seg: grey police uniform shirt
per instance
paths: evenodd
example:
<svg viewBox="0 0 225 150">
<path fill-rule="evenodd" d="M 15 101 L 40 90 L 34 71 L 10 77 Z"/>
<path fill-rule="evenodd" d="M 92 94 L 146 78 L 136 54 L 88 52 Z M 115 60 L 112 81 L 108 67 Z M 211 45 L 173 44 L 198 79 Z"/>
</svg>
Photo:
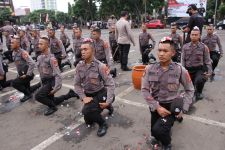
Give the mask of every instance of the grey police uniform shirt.
<svg viewBox="0 0 225 150">
<path fill-rule="evenodd" d="M 219 39 L 218 35 L 214 34 L 210 35 L 207 35 L 202 38 L 202 42 L 207 45 L 210 51 L 217 51 L 216 48 L 217 43 L 218 45 L 219 51 L 221 55 L 223 55 L 223 51 L 222 46 L 220 41 L 220 37 Z"/>
<path fill-rule="evenodd" d="M 3 68 L 2 61 L 2 56 L 0 54 L 0 76 L 4 76 L 5 74 L 5 72 Z"/>
<path fill-rule="evenodd" d="M 14 35 L 15 30 L 12 25 L 7 25 L 5 26 L 4 26 L 1 28 L 0 29 L 3 33 L 4 32 L 8 31 L 10 35 Z"/>
<path fill-rule="evenodd" d="M 75 71 L 74 80 L 75 83 L 74 84 L 75 91 L 79 96 L 82 100 L 83 99 L 86 97 L 85 93 L 87 93 L 91 94 L 99 91 L 104 88 L 108 89 L 107 90 L 107 98 L 106 102 L 108 103 L 112 103 L 113 101 L 114 94 L 115 88 L 115 84 L 113 79 L 109 72 L 110 71 L 107 66 L 94 58 L 94 59 L 91 64 L 87 64 L 83 61 L 80 61 L 77 66 Z"/>
<path fill-rule="evenodd" d="M 177 33 L 172 33 L 168 36 L 171 37 L 174 43 L 175 48 L 176 50 L 182 48 L 183 44 L 182 37 Z"/>
<path fill-rule="evenodd" d="M 123 18 L 122 18 L 118 21 L 117 22 L 115 28 L 115 33 L 117 41 L 120 44 L 128 44 L 132 43 L 135 44 L 134 36 L 133 36 L 132 32 L 131 27 L 128 21 Z"/>
<path fill-rule="evenodd" d="M 55 84 L 53 88 L 54 91 L 58 91 L 62 86 L 62 78 L 58 64 L 57 60 L 56 59 L 53 54 L 50 54 L 50 51 L 47 55 L 43 54 L 42 53 L 39 57 L 38 55 L 37 62 L 37 67 L 40 74 L 40 77 L 41 79 L 46 78 L 54 78 L 55 82 Z"/>
<path fill-rule="evenodd" d="M 111 59 L 112 57 L 111 52 L 109 46 L 109 44 L 101 39 L 99 39 L 99 41 L 94 40 L 94 45 L 93 43 L 95 50 L 95 57 L 96 59 L 102 61 L 100 60 L 105 60 L 107 61 L 107 65 L 110 67 L 112 64 L 112 59 Z"/>
<path fill-rule="evenodd" d="M 62 52 L 62 55 L 65 56 L 66 56 L 65 48 L 64 47 L 62 43 L 62 41 L 55 37 L 54 38 L 50 38 L 50 52 L 53 54 L 57 53 Z"/>
<path fill-rule="evenodd" d="M 188 42 L 190 43 L 185 44 L 182 49 L 182 65 L 187 68 L 193 67 L 206 66 L 209 74 L 213 73 L 212 72 L 212 64 L 211 66 L 212 61 L 211 61 L 208 47 L 204 44 L 200 42 L 198 42 L 195 46 L 192 42 Z"/>
<path fill-rule="evenodd" d="M 82 38 L 82 37 L 78 39 L 74 36 L 73 39 L 73 48 L 75 55 L 79 55 L 81 52 L 80 48 L 83 42 L 84 38 Z"/>
<path fill-rule="evenodd" d="M 192 98 L 194 94 L 194 88 L 190 77 L 188 72 L 185 68 L 178 64 L 173 62 L 171 62 L 169 66 L 168 70 L 164 71 L 160 64 L 160 63 L 153 64 L 146 66 L 145 72 L 142 78 L 142 84 L 141 91 L 144 98 L 152 111 L 154 111 L 159 107 L 160 103 L 169 103 L 176 99 L 177 98 L 181 97 L 181 93 L 179 93 L 180 83 L 184 88 L 185 92 L 183 96 L 184 105 L 183 106 L 183 110 L 188 111 L 189 107 L 190 106 L 192 102 Z"/>
<path fill-rule="evenodd" d="M 33 37 L 31 40 L 32 47 L 34 50 L 34 52 L 40 52 L 40 49 L 38 47 L 39 39 L 41 39 L 37 36 L 38 37 Z"/>
<path fill-rule="evenodd" d="M 149 45 L 149 40 L 152 40 L 153 44 L 153 48 L 154 47 L 156 42 L 155 41 L 151 34 L 146 32 L 141 32 L 139 35 L 139 43 L 140 47 Z"/>
<path fill-rule="evenodd" d="M 32 75 L 35 67 L 35 63 L 33 59 L 29 56 L 28 52 L 22 49 L 17 50 L 19 51 L 13 51 L 13 59 L 15 63 L 17 70 L 18 74 L 20 74 L 20 72 L 25 75 L 29 75 L 30 76 Z M 27 65 L 28 65 L 28 69 L 26 74 L 24 73 L 26 72 L 23 72 Z"/>
<path fill-rule="evenodd" d="M 21 37 L 20 40 L 20 47 L 28 52 L 30 52 L 30 43 L 27 37 L 25 36 L 23 37 Z"/>
<path fill-rule="evenodd" d="M 70 39 L 69 38 L 65 32 L 61 32 L 60 35 L 60 39 L 62 42 L 62 43 L 66 45 L 66 44 L 70 43 Z"/>
</svg>

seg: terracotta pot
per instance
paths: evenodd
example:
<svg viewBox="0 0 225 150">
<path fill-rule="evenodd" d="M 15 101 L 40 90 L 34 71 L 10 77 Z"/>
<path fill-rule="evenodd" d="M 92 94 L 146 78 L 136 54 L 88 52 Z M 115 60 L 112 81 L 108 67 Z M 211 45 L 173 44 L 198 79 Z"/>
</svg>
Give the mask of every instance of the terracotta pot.
<svg viewBox="0 0 225 150">
<path fill-rule="evenodd" d="M 142 78 L 146 65 L 141 65 L 137 66 L 134 66 L 132 70 L 132 79 L 133 85 L 135 89 L 139 89 L 140 91 L 141 87 L 141 82 Z"/>
</svg>

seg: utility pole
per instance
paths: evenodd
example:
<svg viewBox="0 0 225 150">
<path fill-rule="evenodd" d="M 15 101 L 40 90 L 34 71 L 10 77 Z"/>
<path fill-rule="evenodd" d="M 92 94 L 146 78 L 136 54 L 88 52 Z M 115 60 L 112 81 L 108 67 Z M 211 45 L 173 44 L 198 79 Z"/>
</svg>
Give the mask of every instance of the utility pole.
<svg viewBox="0 0 225 150">
<path fill-rule="evenodd" d="M 146 9 L 146 6 L 147 0 L 144 0 L 145 8 L 145 23 L 147 19 Z"/>
<path fill-rule="evenodd" d="M 217 4 L 218 6 L 218 0 L 216 0 L 215 10 L 214 15 L 214 26 L 216 26 L 216 21 L 217 11 L 217 6 L 218 8 Z"/>
</svg>

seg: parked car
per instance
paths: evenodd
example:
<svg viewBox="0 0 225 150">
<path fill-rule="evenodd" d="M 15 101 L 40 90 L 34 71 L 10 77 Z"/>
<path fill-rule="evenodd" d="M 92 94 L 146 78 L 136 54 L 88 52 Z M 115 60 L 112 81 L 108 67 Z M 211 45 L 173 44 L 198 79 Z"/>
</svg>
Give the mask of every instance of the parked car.
<svg viewBox="0 0 225 150">
<path fill-rule="evenodd" d="M 44 30 L 45 29 L 45 25 L 41 24 L 37 24 L 36 27 L 36 28 L 40 30 Z"/>
<path fill-rule="evenodd" d="M 221 30 L 225 30 L 225 23 L 224 25 L 223 21 L 221 21 L 217 23 L 216 28 L 216 29 Z"/>
<path fill-rule="evenodd" d="M 177 27 L 181 29 L 182 27 L 187 25 L 189 21 L 189 17 L 183 17 L 185 18 L 181 18 L 176 21 Z"/>
<path fill-rule="evenodd" d="M 156 20 L 152 20 L 146 23 L 145 23 L 147 28 L 154 28 L 158 29 L 162 29 L 166 26 L 161 22 L 162 21 L 158 19 Z"/>
</svg>

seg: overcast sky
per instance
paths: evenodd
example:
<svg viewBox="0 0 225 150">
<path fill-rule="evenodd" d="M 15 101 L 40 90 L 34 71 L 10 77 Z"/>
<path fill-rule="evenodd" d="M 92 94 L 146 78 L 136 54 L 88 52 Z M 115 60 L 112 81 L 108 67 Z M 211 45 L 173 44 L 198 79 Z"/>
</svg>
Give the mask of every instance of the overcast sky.
<svg viewBox="0 0 225 150">
<path fill-rule="evenodd" d="M 68 3 L 69 1 L 72 5 L 74 2 L 74 0 L 57 0 L 57 4 L 58 10 L 59 11 L 67 12 L 68 7 Z M 20 6 L 25 6 L 30 8 L 31 4 L 30 3 L 31 0 L 13 0 L 14 7 L 17 8 L 22 7 Z"/>
</svg>

